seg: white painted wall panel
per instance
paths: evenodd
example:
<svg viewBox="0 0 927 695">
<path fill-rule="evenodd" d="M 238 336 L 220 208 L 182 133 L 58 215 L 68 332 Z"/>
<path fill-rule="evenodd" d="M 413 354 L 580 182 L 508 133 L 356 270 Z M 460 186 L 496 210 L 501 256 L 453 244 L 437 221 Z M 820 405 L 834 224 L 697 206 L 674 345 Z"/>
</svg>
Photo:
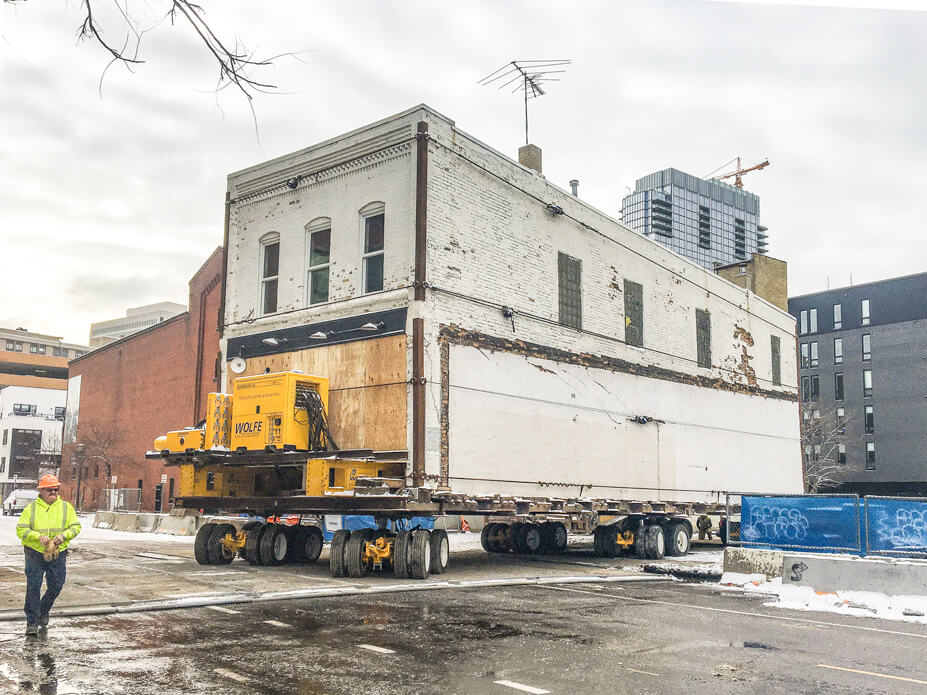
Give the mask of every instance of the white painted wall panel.
<svg viewBox="0 0 927 695">
<path fill-rule="evenodd" d="M 450 355 L 449 470 L 452 489 L 477 493 L 503 492 L 530 495 L 576 495 L 638 499 L 688 500 L 717 499 L 717 491 L 801 492 L 800 471 L 792 464 L 798 451 L 798 427 L 794 403 L 539 359 L 454 345 Z M 655 418 L 645 426 L 628 420 L 637 414 Z M 569 483 L 569 487 L 546 485 L 541 483 Z"/>
</svg>

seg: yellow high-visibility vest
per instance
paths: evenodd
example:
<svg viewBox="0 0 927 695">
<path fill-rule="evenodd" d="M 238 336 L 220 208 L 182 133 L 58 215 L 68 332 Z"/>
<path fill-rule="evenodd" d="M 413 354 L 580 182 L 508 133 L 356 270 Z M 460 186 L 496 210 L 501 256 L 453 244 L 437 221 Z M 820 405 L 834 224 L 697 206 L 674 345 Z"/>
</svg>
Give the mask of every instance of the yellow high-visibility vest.
<svg viewBox="0 0 927 695">
<path fill-rule="evenodd" d="M 23 545 L 43 553 L 45 549 L 39 540 L 42 535 L 53 538 L 60 533 L 66 540 L 57 548 L 64 551 L 68 546 L 70 541 L 80 533 L 81 526 L 73 506 L 68 502 L 58 498 L 50 505 L 39 497 L 28 505 L 23 511 L 17 524 L 16 531 Z"/>
</svg>

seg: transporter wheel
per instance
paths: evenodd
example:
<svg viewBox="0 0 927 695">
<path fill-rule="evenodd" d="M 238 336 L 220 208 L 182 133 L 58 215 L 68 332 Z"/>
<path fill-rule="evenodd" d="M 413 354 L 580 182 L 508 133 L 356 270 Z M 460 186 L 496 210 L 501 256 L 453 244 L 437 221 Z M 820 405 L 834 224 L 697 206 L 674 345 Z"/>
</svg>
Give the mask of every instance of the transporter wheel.
<svg viewBox="0 0 927 695">
<path fill-rule="evenodd" d="M 354 578 L 359 578 L 364 576 L 369 572 L 369 568 L 364 560 L 364 552 L 368 541 L 364 534 L 359 533 L 355 531 L 351 535 L 347 542 L 344 552 L 345 562 L 348 576 Z"/>
<path fill-rule="evenodd" d="M 432 574 L 441 574 L 445 572 L 449 563 L 449 542 L 447 532 L 439 529 L 431 531 L 431 549 L 430 570 Z"/>
<path fill-rule="evenodd" d="M 642 559 L 647 558 L 645 543 L 646 535 L 646 527 L 635 525 L 633 529 L 634 536 L 633 551 L 634 556 Z"/>
<path fill-rule="evenodd" d="M 430 573 L 431 565 L 431 540 L 430 531 L 423 529 L 419 529 L 412 532 L 412 536 L 410 566 L 410 574 L 412 578 L 419 579 L 426 579 Z"/>
<path fill-rule="evenodd" d="M 257 521 L 248 521 L 241 527 L 240 531 L 249 534 L 252 530 L 257 528 L 261 526 L 261 522 Z M 238 550 L 238 556 L 244 559 L 247 559 L 246 553 L 246 549 L 244 546 Z"/>
<path fill-rule="evenodd" d="M 645 527 L 644 536 L 644 546 L 646 557 L 650 559 L 662 559 L 665 554 L 665 535 L 662 527 L 658 525 L 654 525 Z"/>
<path fill-rule="evenodd" d="M 393 548 L 393 561 L 394 573 L 397 578 L 409 578 L 411 569 L 410 564 L 412 533 L 406 530 L 396 531 L 396 535 Z"/>
<path fill-rule="evenodd" d="M 283 564 L 287 553 L 287 536 L 282 527 L 276 524 L 269 524 L 262 535 L 260 545 L 260 552 L 262 563 L 269 566 L 274 566 Z"/>
<path fill-rule="evenodd" d="M 519 529 L 512 528 L 513 540 L 512 544 L 516 553 L 525 554 L 536 554 L 540 551 L 542 539 L 540 529 L 538 525 L 531 523 L 516 524 Z"/>
<path fill-rule="evenodd" d="M 484 550 L 489 553 L 497 552 L 491 539 L 496 525 L 495 523 L 484 524 L 480 537 L 481 545 Z"/>
<path fill-rule="evenodd" d="M 231 563 L 237 553 L 233 551 L 229 551 L 222 545 L 221 541 L 227 534 L 236 535 L 236 528 L 231 524 L 225 524 L 217 524 L 211 533 L 207 549 L 209 555 L 210 563 L 214 565 L 227 564 Z"/>
<path fill-rule="evenodd" d="M 211 564 L 208 548 L 212 532 L 216 528 L 216 523 L 205 523 L 197 532 L 194 544 L 194 553 L 197 563 L 203 565 L 207 565 Z"/>
<path fill-rule="evenodd" d="M 618 524 L 607 527 L 607 531 L 603 537 L 602 545 L 605 553 L 605 557 L 612 558 L 616 558 L 620 556 L 623 550 L 623 546 L 618 545 L 618 539 L 622 533 L 621 527 Z"/>
<path fill-rule="evenodd" d="M 304 539 L 305 535 L 305 528 L 298 526 L 285 526 L 283 530 L 287 540 L 287 546 L 285 562 L 296 564 L 304 561 L 304 557 L 305 543 Z"/>
<path fill-rule="evenodd" d="M 259 522 L 257 526 L 253 527 L 248 531 L 245 546 L 245 559 L 252 565 L 263 565 L 263 561 L 260 553 L 260 544 L 263 535 L 270 526 Z"/>
<path fill-rule="evenodd" d="M 539 550 L 540 554 L 557 554 L 561 553 L 565 550 L 567 543 L 567 533 L 565 525 L 560 522 L 544 522 L 540 527 L 541 544 Z"/>
<path fill-rule="evenodd" d="M 347 569 L 345 565 L 345 546 L 350 536 L 350 532 L 342 529 L 334 532 L 330 546 L 330 556 L 329 560 L 330 568 L 330 573 L 332 577 L 343 577 L 347 576 Z"/>
<path fill-rule="evenodd" d="M 303 560 L 306 562 L 314 562 L 318 560 L 322 550 L 324 541 L 322 531 L 316 526 L 304 527 L 303 542 Z"/>
<path fill-rule="evenodd" d="M 528 552 L 524 543 L 524 536 L 527 530 L 528 524 L 521 522 L 517 522 L 510 525 L 510 546 L 513 553 L 520 554 L 526 554 Z"/>
<path fill-rule="evenodd" d="M 690 547 L 690 535 L 688 525 L 683 522 L 676 522 L 668 525 L 666 532 L 667 539 L 665 555 L 670 556 L 682 556 L 688 554 Z"/>
</svg>

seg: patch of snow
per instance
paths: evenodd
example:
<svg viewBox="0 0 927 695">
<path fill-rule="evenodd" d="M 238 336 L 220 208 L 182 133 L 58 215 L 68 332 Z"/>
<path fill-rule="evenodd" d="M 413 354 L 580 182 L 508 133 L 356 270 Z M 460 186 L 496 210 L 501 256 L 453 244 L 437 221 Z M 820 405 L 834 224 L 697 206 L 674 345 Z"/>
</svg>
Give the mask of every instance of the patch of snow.
<svg viewBox="0 0 927 695">
<path fill-rule="evenodd" d="M 927 624 L 927 596 L 892 596 L 878 592 L 840 590 L 832 592 L 819 592 L 810 587 L 787 584 L 783 585 L 780 577 L 767 582 L 765 575 L 725 572 L 719 584 L 723 587 L 741 590 L 747 593 L 766 594 L 777 598 L 764 606 L 803 611 L 816 611 L 863 617 L 874 617 L 890 620 Z"/>
</svg>

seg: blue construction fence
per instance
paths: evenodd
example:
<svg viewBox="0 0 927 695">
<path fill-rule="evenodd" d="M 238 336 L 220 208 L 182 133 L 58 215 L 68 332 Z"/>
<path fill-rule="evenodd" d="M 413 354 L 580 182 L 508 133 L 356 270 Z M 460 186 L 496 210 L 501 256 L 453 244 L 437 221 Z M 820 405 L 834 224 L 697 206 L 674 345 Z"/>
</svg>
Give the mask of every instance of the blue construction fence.
<svg viewBox="0 0 927 695">
<path fill-rule="evenodd" d="M 739 530 L 739 545 L 797 551 L 847 553 L 863 555 L 882 555 L 904 557 L 927 557 L 927 498 L 911 498 L 845 495 L 811 495 L 791 496 L 769 495 L 742 495 Z"/>
</svg>

